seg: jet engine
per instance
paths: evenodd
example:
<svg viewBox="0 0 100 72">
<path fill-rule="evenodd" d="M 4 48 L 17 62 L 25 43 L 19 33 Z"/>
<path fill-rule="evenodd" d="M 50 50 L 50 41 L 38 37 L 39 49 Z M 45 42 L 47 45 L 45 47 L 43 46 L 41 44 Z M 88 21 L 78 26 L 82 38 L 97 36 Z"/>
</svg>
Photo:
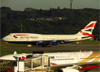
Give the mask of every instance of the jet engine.
<svg viewBox="0 0 100 72">
<path fill-rule="evenodd" d="M 51 41 L 50 44 L 53 45 L 57 45 L 59 43 L 55 41 Z"/>
<path fill-rule="evenodd" d="M 42 42 L 44 41 L 40 41 L 35 43 L 37 44 L 35 45 L 42 46 L 46 46 L 53 45 L 57 45 L 59 43 L 55 41 L 46 41 Z"/>
<path fill-rule="evenodd" d="M 39 46 L 43 44 L 43 42 L 41 41 L 40 41 L 35 44 Z"/>
<path fill-rule="evenodd" d="M 46 41 L 42 42 L 44 41 L 40 41 L 36 43 L 36 45 L 44 47 L 51 45 L 49 41 Z"/>
<path fill-rule="evenodd" d="M 62 69 L 57 72 L 80 72 L 78 70 L 74 69 L 62 68 Z"/>
</svg>

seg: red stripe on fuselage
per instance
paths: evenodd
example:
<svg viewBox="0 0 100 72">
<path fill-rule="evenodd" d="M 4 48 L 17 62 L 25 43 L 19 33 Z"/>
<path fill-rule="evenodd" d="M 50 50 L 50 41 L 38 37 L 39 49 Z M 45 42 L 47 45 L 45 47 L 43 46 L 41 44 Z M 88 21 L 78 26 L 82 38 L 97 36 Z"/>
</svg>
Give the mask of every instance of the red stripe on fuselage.
<svg viewBox="0 0 100 72">
<path fill-rule="evenodd" d="M 58 65 L 55 63 L 49 63 L 52 65 Z"/>
<path fill-rule="evenodd" d="M 26 36 L 28 34 L 16 34 L 13 36 Z"/>
<path fill-rule="evenodd" d="M 84 67 L 82 68 L 78 70 L 90 70 L 95 68 L 100 67 L 100 65 L 95 65 L 93 66 Z"/>
</svg>

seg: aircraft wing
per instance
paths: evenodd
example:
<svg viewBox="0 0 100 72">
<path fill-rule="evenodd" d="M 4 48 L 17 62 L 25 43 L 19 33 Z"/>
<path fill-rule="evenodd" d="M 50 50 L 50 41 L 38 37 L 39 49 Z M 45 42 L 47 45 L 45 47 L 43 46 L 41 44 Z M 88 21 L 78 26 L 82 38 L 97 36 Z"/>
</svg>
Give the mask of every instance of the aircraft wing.
<svg viewBox="0 0 100 72">
<path fill-rule="evenodd" d="M 65 69 L 67 72 L 67 69 L 71 69 L 72 71 L 72 69 L 75 70 L 73 69 L 77 70 L 77 72 L 81 71 L 82 70 L 87 70 L 85 71 L 89 70 L 99 67 L 100 67 L 100 62 L 87 62 L 83 63 L 78 63 L 68 64 L 56 65 L 51 66 L 51 69 L 54 70 L 61 70 Z M 63 72 L 64 72 L 64 71 L 63 70 Z M 74 72 L 75 71 L 73 71 L 73 72 Z"/>
</svg>

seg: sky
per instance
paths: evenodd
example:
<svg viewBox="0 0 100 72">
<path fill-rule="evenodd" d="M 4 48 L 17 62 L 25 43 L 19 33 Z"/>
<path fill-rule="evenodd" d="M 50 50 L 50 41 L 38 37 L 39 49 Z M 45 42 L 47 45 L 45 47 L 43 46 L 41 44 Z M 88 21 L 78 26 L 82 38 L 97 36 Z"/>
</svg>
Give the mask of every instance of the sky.
<svg viewBox="0 0 100 72">
<path fill-rule="evenodd" d="M 29 8 L 29 7 L 37 9 L 44 9 L 57 8 L 59 6 L 61 8 L 65 8 L 63 7 L 68 8 L 70 8 L 70 0 L 0 0 L 1 2 L 0 3 L 1 3 L 0 7 L 5 6 L 5 7 L 9 7 L 13 10 L 19 10 L 23 11 L 25 8 Z M 100 0 L 73 0 L 73 9 L 78 9 L 89 8 L 100 9 L 100 5 L 98 4 L 100 4 Z"/>
</svg>

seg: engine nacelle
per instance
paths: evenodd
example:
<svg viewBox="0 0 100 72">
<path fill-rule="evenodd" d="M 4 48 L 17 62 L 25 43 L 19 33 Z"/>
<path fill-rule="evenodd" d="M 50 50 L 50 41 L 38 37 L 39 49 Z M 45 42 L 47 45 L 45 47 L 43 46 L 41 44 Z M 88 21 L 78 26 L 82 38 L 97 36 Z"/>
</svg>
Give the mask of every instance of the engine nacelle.
<svg viewBox="0 0 100 72">
<path fill-rule="evenodd" d="M 53 41 L 49 43 L 52 45 L 57 45 L 59 43 L 57 42 Z"/>
<path fill-rule="evenodd" d="M 62 69 L 57 72 L 80 72 L 78 70 L 74 69 L 62 68 Z"/>
<path fill-rule="evenodd" d="M 40 41 L 35 44 L 39 46 L 40 46 L 44 43 L 41 41 Z"/>
<path fill-rule="evenodd" d="M 41 45 L 57 45 L 59 43 L 55 41 L 47 42 L 40 41 L 35 44 L 40 46 Z"/>
</svg>

